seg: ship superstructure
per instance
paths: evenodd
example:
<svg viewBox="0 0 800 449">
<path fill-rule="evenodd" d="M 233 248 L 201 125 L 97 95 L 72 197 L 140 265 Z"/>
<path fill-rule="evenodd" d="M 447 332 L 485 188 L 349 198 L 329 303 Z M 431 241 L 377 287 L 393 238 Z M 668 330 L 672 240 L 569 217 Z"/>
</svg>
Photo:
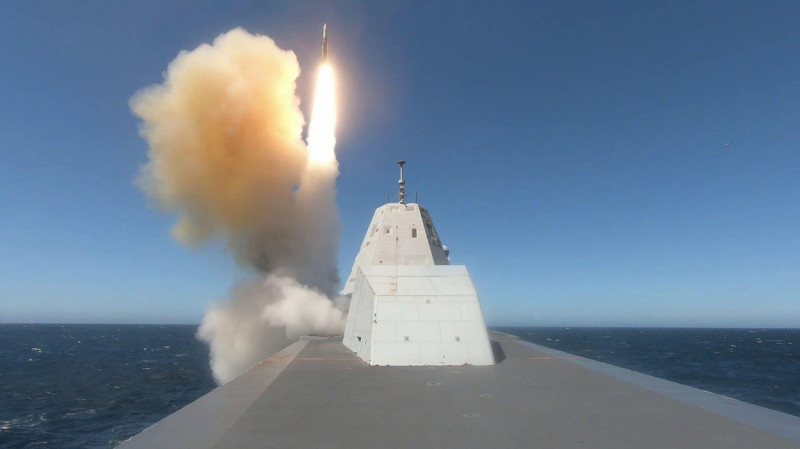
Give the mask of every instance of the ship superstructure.
<svg viewBox="0 0 800 449">
<path fill-rule="evenodd" d="M 404 161 L 400 161 L 399 202 L 382 205 L 375 212 L 342 293 L 351 298 L 343 344 L 371 365 L 493 365 L 494 360 L 477 292 L 465 265 L 450 265 L 448 248 L 442 244 L 429 212 L 418 204 L 406 203 L 405 182 L 403 174 Z"/>
</svg>

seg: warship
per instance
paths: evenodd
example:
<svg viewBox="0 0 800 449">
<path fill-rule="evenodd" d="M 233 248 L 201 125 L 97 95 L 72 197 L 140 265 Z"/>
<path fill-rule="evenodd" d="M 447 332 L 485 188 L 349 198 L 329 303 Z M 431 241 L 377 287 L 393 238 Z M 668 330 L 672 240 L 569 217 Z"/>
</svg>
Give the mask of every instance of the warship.
<svg viewBox="0 0 800 449">
<path fill-rule="evenodd" d="M 118 446 L 122 449 L 351 448 L 609 448 L 800 449 L 800 418 L 711 393 L 526 342 L 514 336 L 487 330 L 478 294 L 466 266 L 450 264 L 450 249 L 442 243 L 429 211 L 416 202 L 407 202 L 404 174 L 405 161 L 401 160 L 398 199 L 376 208 L 341 294 L 350 300 L 344 336 L 306 336 Z M 322 58 L 328 60 L 327 25 L 323 27 Z"/>
<path fill-rule="evenodd" d="M 214 390 L 118 446 L 123 449 L 157 448 L 186 449 L 226 448 L 554 448 L 800 448 L 800 418 L 704 391 L 526 342 L 508 334 L 487 331 L 476 289 L 465 266 L 450 264 L 449 250 L 441 241 L 428 210 L 415 202 L 408 204 L 403 175 L 404 161 L 400 161 L 399 199 L 376 209 L 342 292 L 351 299 L 344 336 L 304 336 L 230 382 Z"/>
</svg>

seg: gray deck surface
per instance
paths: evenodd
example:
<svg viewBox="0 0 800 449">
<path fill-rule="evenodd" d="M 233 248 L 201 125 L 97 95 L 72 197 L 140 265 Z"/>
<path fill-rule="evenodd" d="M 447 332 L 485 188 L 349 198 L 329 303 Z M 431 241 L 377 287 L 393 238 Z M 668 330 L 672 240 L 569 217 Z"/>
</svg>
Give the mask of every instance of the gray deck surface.
<svg viewBox="0 0 800 449">
<path fill-rule="evenodd" d="M 800 418 L 772 411 L 698 390 L 528 344 L 501 334 L 494 334 L 506 357 L 494 367 L 368 367 L 335 339 L 314 339 L 299 341 L 233 381 L 199 399 L 120 446 L 125 449 L 146 448 L 622 448 L 800 448 Z"/>
</svg>

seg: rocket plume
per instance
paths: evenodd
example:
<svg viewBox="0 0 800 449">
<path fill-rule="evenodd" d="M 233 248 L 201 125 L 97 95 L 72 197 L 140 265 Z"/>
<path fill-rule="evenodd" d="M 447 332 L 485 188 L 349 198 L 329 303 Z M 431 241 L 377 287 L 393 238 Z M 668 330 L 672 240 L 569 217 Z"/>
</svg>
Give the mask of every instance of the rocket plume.
<svg viewBox="0 0 800 449">
<path fill-rule="evenodd" d="M 319 70 L 307 145 L 302 140 L 303 117 L 295 91 L 300 69 L 294 53 L 280 49 L 270 37 L 251 35 L 238 27 L 191 51 L 183 51 L 168 66 L 163 83 L 141 90 L 131 100 L 132 112 L 142 120 L 141 134 L 149 144 L 148 161 L 137 178 L 137 185 L 161 210 L 178 215 L 172 234 L 181 243 L 194 248 L 210 241 L 222 241 L 239 264 L 260 274 L 258 278 L 233 285 L 230 299 L 210 307 L 198 331 L 198 337 L 210 344 L 212 370 L 218 383 L 229 381 L 301 335 L 313 333 L 341 333 L 344 326 L 343 314 L 331 299 L 338 284 L 336 261 L 339 233 L 338 213 L 335 204 L 335 181 L 339 173 L 334 151 L 336 119 L 333 70 L 326 63 Z"/>
<path fill-rule="evenodd" d="M 319 165 L 325 165 L 335 160 L 334 148 L 336 143 L 335 136 L 336 117 L 335 102 L 335 83 L 332 67 L 327 63 L 323 63 L 320 67 L 317 78 L 315 93 L 315 99 L 312 111 L 312 117 L 309 128 L 308 144 L 309 148 L 309 163 Z"/>
</svg>

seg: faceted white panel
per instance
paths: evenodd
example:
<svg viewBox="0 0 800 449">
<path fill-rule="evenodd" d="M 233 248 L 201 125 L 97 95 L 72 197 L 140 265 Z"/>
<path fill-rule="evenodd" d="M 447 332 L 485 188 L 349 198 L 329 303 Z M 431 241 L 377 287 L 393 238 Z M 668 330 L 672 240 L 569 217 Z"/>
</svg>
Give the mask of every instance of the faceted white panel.
<svg viewBox="0 0 800 449">
<path fill-rule="evenodd" d="M 397 295 L 397 278 L 389 276 L 376 276 L 368 275 L 367 278 L 371 288 L 375 293 L 377 295 Z"/>
<path fill-rule="evenodd" d="M 449 265 L 449 259 L 427 211 L 415 204 L 390 203 L 376 210 L 342 293 L 352 296 L 343 343 L 371 365 L 485 365 L 494 363 L 477 293 L 465 266 Z"/>
<path fill-rule="evenodd" d="M 373 342 L 370 335 L 366 335 L 360 343 L 360 350 L 356 354 L 363 360 L 369 360 L 372 358 L 373 348 Z"/>
<path fill-rule="evenodd" d="M 439 343 L 422 345 L 422 361 L 424 365 L 462 365 L 467 363 L 463 361 L 468 360 L 468 351 L 465 345 L 454 342 L 443 342 Z"/>
<path fill-rule="evenodd" d="M 431 277 L 430 281 L 433 285 L 434 289 L 440 294 L 455 295 L 473 295 L 477 294 L 469 276 L 469 275 L 458 277 Z"/>
<path fill-rule="evenodd" d="M 418 365 L 422 365 L 421 355 L 422 343 L 406 342 L 382 342 L 374 349 L 370 365 L 412 366 Z"/>
<path fill-rule="evenodd" d="M 343 342 L 347 348 L 360 355 L 369 351 L 369 347 L 363 347 L 367 339 L 371 340 L 373 319 L 375 307 L 375 297 L 368 283 L 361 272 L 359 270 L 357 280 L 353 283 L 357 285 L 357 290 L 353 292 L 350 305 Z"/>
<path fill-rule="evenodd" d="M 469 364 L 474 365 L 494 365 L 495 363 L 494 357 L 490 345 L 487 352 L 486 345 L 490 344 L 488 343 L 488 334 L 485 342 L 479 342 L 467 343 L 465 344 L 468 354 Z"/>
<path fill-rule="evenodd" d="M 397 325 L 393 322 L 386 322 L 382 321 L 374 324 L 373 338 L 375 342 L 393 342 L 397 341 L 396 334 L 397 336 Z"/>
<path fill-rule="evenodd" d="M 481 309 L 477 302 L 470 304 L 461 304 L 460 309 L 461 319 L 465 321 L 470 321 L 479 322 L 483 325 L 483 317 Z"/>
<path fill-rule="evenodd" d="M 395 302 L 381 301 L 384 296 L 380 296 L 377 304 L 375 320 L 386 321 L 418 321 L 419 319 L 417 304 L 411 303 L 399 303 Z"/>
<path fill-rule="evenodd" d="M 441 321 L 458 320 L 462 319 L 461 312 L 463 305 L 456 303 L 440 303 L 435 300 L 429 303 L 418 304 L 418 313 L 420 321 Z"/>
<path fill-rule="evenodd" d="M 439 294 L 434 285 L 431 277 L 416 276 L 412 277 L 397 277 L 397 294 L 402 295 L 420 295 L 435 296 Z M 436 276 L 432 272 L 430 276 Z"/>
<path fill-rule="evenodd" d="M 403 341 L 418 342 L 441 342 L 441 334 L 438 322 L 425 322 L 416 321 L 412 322 L 396 322 L 396 341 L 405 342 Z"/>
</svg>

